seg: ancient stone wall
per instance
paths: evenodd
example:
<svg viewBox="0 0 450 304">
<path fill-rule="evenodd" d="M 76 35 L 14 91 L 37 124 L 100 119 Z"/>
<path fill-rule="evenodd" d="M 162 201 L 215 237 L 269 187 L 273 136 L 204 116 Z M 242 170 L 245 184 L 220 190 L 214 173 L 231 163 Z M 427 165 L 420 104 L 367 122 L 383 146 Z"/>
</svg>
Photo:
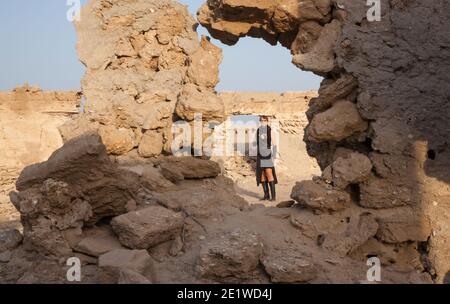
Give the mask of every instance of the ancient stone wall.
<svg viewBox="0 0 450 304">
<path fill-rule="evenodd" d="M 150 157 L 160 155 L 163 151 L 170 154 L 172 122 L 179 119 L 193 121 L 193 112 L 203 112 L 205 120 L 209 118 L 207 113 L 218 119 L 223 119 L 223 107 L 213 90 L 218 81 L 218 67 L 221 60 L 221 50 L 213 45 L 205 37 L 199 40 L 196 30 L 196 22 L 188 12 L 186 7 L 170 0 L 156 1 L 139 0 L 135 1 L 111 1 L 99 0 L 89 2 L 82 10 L 80 22 L 76 23 L 78 39 L 78 53 L 81 61 L 86 65 L 87 71 L 82 81 L 82 90 L 87 99 L 86 114 L 60 129 L 64 139 L 68 140 L 81 134 L 88 129 L 98 131 L 111 154 L 122 155 L 136 149 L 141 157 Z"/>
<path fill-rule="evenodd" d="M 396 220 L 379 217 L 380 229 L 376 239 L 386 243 L 386 234 L 390 243 L 418 242 L 430 275 L 440 282 L 450 268 L 450 248 L 444 243 L 449 239 L 450 171 L 448 142 L 450 122 L 449 112 L 450 39 L 448 35 L 450 7 L 447 1 L 381 0 L 381 21 L 371 23 L 367 19 L 368 6 L 362 1 L 340 0 L 318 0 L 302 1 L 288 0 L 255 2 L 222 0 L 207 2 L 198 13 L 199 22 L 208 28 L 212 36 L 227 44 L 233 45 L 243 36 L 261 37 L 273 45 L 278 42 L 292 50 L 294 65 L 325 77 L 319 92 L 319 97 L 311 101 L 308 113 L 310 122 L 305 136 L 310 154 L 317 158 L 324 172 L 321 181 L 351 192 L 359 205 L 374 213 L 387 210 L 401 214 Z M 341 180 L 353 166 L 361 166 L 360 171 L 345 183 Z"/>
<path fill-rule="evenodd" d="M 25 166 L 46 160 L 56 149 L 62 146 L 62 140 L 57 128 L 72 117 L 71 116 L 77 113 L 81 95 L 77 92 L 45 92 L 36 87 L 25 86 L 16 88 L 13 92 L 0 92 L 0 171 L 0 195 L 7 195 L 10 190 L 14 189 L 14 180 Z"/>
<path fill-rule="evenodd" d="M 34 163 L 44 161 L 57 149 L 61 147 L 63 143 L 58 127 L 68 121 L 77 112 L 80 101 L 80 94 L 76 92 L 45 92 L 36 87 L 26 85 L 9 92 L 0 92 L 0 211 L 0 226 L 10 226 L 18 221 L 18 214 L 9 201 L 9 192 L 15 190 L 15 181 L 24 167 Z"/>
</svg>

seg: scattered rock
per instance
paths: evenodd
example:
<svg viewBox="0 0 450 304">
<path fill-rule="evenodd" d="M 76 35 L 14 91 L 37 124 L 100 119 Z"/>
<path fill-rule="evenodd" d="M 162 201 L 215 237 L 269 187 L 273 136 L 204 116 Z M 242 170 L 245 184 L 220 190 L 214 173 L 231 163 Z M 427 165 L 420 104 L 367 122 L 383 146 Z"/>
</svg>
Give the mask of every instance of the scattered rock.
<svg viewBox="0 0 450 304">
<path fill-rule="evenodd" d="M 297 201 L 301 205 L 314 210 L 323 211 L 329 211 L 333 212 L 343 210 L 350 206 L 350 195 L 346 192 L 334 189 L 328 185 L 319 183 L 312 181 L 303 181 L 297 183 L 295 187 L 292 189 L 291 198 Z"/>
<path fill-rule="evenodd" d="M 41 194 L 47 195 L 45 188 L 40 189 L 46 180 L 53 180 L 52 184 L 56 187 L 55 194 L 48 193 L 55 196 L 55 207 L 62 208 L 65 203 L 65 208 L 79 208 L 72 202 L 77 198 L 82 206 L 86 200 L 91 207 L 93 214 L 89 221 L 95 222 L 104 217 L 117 215 L 126 212 L 125 206 L 130 199 L 134 198 L 139 186 L 138 176 L 134 174 L 127 174 L 118 168 L 110 161 L 100 137 L 95 134 L 87 134 L 69 141 L 61 148 L 54 152 L 48 161 L 26 167 L 22 172 L 17 181 L 16 186 L 20 193 L 13 194 L 12 201 L 20 211 L 21 199 L 35 207 L 30 200 L 32 195 L 37 195 L 37 188 Z M 60 195 L 65 195 L 62 202 Z M 63 184 L 65 189 L 60 189 Z"/>
<path fill-rule="evenodd" d="M 118 239 L 111 235 L 102 235 L 98 236 L 90 236 L 82 239 L 75 248 L 76 251 L 92 256 L 97 257 L 101 255 L 111 251 L 115 249 L 119 249 L 123 248 Z"/>
<path fill-rule="evenodd" d="M 168 209 L 158 206 L 152 206 L 141 210 L 127 213 L 114 218 L 111 222 L 112 227 L 114 231 L 118 236 L 121 243 L 128 248 L 139 249 L 146 249 L 166 241 L 173 239 L 180 234 L 184 223 L 183 217 L 181 213 L 177 213 Z"/>
</svg>

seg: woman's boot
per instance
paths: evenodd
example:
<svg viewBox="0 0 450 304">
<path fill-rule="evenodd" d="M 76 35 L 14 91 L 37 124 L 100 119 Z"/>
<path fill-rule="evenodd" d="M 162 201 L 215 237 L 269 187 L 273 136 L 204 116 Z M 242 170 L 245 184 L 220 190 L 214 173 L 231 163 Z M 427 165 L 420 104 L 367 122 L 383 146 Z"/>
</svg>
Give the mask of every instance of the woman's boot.
<svg viewBox="0 0 450 304">
<path fill-rule="evenodd" d="M 264 192 L 264 197 L 260 200 L 264 201 L 262 200 L 268 200 L 270 199 L 269 192 L 269 186 L 268 182 L 262 182 L 262 184 Z"/>
<path fill-rule="evenodd" d="M 270 201 L 276 201 L 276 194 L 275 185 L 275 181 L 272 181 L 269 183 L 270 187 L 271 197 Z"/>
</svg>

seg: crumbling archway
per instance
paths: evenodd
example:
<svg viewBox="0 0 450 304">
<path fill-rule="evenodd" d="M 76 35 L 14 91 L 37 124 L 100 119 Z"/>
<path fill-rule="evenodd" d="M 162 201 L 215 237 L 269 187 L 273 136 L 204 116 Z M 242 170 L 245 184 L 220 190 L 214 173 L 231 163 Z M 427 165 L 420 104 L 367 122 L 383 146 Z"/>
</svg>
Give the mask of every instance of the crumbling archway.
<svg viewBox="0 0 450 304">
<path fill-rule="evenodd" d="M 137 171 L 133 163 L 161 153 L 168 142 L 167 131 L 174 119 L 193 120 L 193 114 L 200 112 L 209 118 L 224 119 L 226 107 L 213 89 L 217 82 L 218 50 L 205 38 L 200 43 L 192 29 L 193 21 L 182 7 L 171 1 L 98 1 L 84 8 L 89 24 L 79 24 L 80 54 L 89 69 L 83 83 L 91 111 L 62 130 L 67 139 L 88 131 L 99 131 L 110 154 L 118 155 L 113 165 L 97 135 L 73 139 L 49 161 L 29 168 L 23 172 L 18 184 L 19 193 L 10 196 L 17 207 L 30 205 L 27 194 L 48 197 L 42 201 L 51 206 L 34 217 L 23 217 L 28 223 L 25 241 L 32 248 L 43 248 L 55 254 L 50 240 L 57 240 L 67 252 L 55 252 L 69 255 L 77 247 L 70 244 L 68 227 L 85 228 L 100 217 L 115 216 L 111 223 L 121 242 L 134 250 L 112 251 L 100 256 L 100 271 L 113 268 L 109 263 L 116 257 L 142 247 L 157 256 L 168 258 L 154 263 L 163 280 L 268 282 L 357 282 L 365 279 L 367 257 L 378 251 L 384 267 L 384 280 L 416 282 L 430 281 L 433 274 L 427 263 L 410 264 L 411 260 L 430 259 L 439 281 L 447 271 L 446 229 L 440 234 L 431 234 L 431 228 L 446 225 L 439 210 L 447 210 L 445 205 L 432 213 L 428 210 L 431 198 L 446 199 L 448 186 L 423 175 L 423 156 L 428 150 L 420 140 L 436 133 L 420 127 L 423 116 L 416 105 L 407 103 L 409 97 L 420 98 L 430 88 L 425 86 L 415 91 L 417 79 L 409 82 L 412 67 L 405 69 L 401 66 L 385 71 L 399 55 L 404 55 L 413 63 L 416 59 L 405 48 L 420 55 L 423 49 L 410 35 L 411 29 L 420 30 L 411 20 L 418 18 L 438 31 L 440 23 L 422 12 L 421 5 L 435 8 L 436 3 L 389 1 L 383 16 L 397 16 L 384 21 L 392 33 L 366 22 L 363 4 L 352 1 L 305 1 L 307 7 L 278 6 L 272 1 L 257 2 L 257 7 L 238 5 L 240 21 L 236 30 L 234 20 L 215 21 L 237 8 L 225 1 L 209 1 L 214 10 L 203 12 L 212 33 L 231 43 L 242 35 L 250 35 L 289 45 L 297 39 L 299 24 L 312 19 L 314 26 L 301 28 L 303 46 L 295 59 L 297 65 L 326 76 L 318 96 L 311 104 L 307 139 L 311 154 L 317 157 L 324 171 L 322 177 L 299 184 L 293 189 L 292 196 L 298 203 L 293 209 L 248 207 L 234 195 L 226 181 L 221 181 L 222 191 L 217 180 L 203 180 L 192 194 L 192 189 L 176 189 L 162 195 L 156 191 L 135 189 L 144 178 L 150 188 L 163 179 L 147 180 L 162 171 L 174 182 L 185 179 L 195 167 L 196 178 L 218 175 L 217 167 L 214 163 L 197 159 L 156 161 Z M 66 170 L 60 172 L 58 163 L 79 164 L 84 157 L 94 161 L 95 167 L 75 167 L 75 172 L 86 175 L 93 181 L 106 175 L 105 183 L 88 183 L 75 191 L 69 191 L 75 184 Z M 47 219 L 61 216 L 51 207 L 61 192 L 66 202 L 77 202 L 81 209 L 69 210 L 76 215 L 56 227 Z M 173 215 L 174 225 L 162 238 L 148 236 L 147 215 L 154 222 L 155 216 Z M 95 197 L 101 191 L 120 189 L 126 184 L 126 191 L 114 191 L 117 196 L 112 206 L 107 196 Z M 151 212 L 135 213 L 130 198 L 139 200 L 138 208 L 153 203 Z M 446 48 L 447 38 L 426 36 L 423 40 Z M 163 242 L 178 235 L 183 219 L 191 234 L 181 236 L 170 243 Z M 360 185 L 360 202 L 351 201 L 350 193 L 354 184 Z M 144 226 L 142 239 L 127 221 Z M 117 269 L 104 275 L 109 279 L 118 281 L 120 273 Z M 444 9 L 438 10 L 445 21 L 448 4 L 441 3 Z M 421 70 L 429 72 L 430 66 L 418 61 Z M 187 169 L 175 175 L 174 164 Z M 128 153 L 138 153 L 137 158 L 120 157 Z M 439 73 L 438 82 L 448 77 L 448 73 Z M 446 89 L 433 93 L 445 98 Z M 218 194 L 227 195 L 224 200 L 215 200 Z M 263 229 L 265 239 L 254 232 Z M 442 185 L 441 192 L 428 191 Z M 100 45 L 103 52 L 91 52 Z M 396 265 L 391 264 L 390 248 Z M 394 44 L 396 51 L 386 51 Z M 148 253 L 142 252 L 146 264 Z M 136 182 L 125 183 L 127 177 Z M 414 257 L 404 261 L 401 256 Z M 406 104 L 412 107 L 402 111 Z"/>
<path fill-rule="evenodd" d="M 417 1 L 381 1 L 380 21 L 375 22 L 367 17 L 370 11 L 363 2 L 343 1 L 286 1 L 281 4 L 271 2 L 255 3 L 231 3 L 227 1 L 207 1 L 198 14 L 200 22 L 207 28 L 213 36 L 231 45 L 244 36 L 260 37 L 272 44 L 278 41 L 293 51 L 293 63 L 300 68 L 310 70 L 326 77 L 319 91 L 319 97 L 312 101 L 308 114 L 310 121 L 305 138 L 311 154 L 317 158 L 323 170 L 322 179 L 338 187 L 346 166 L 360 165 L 366 162 L 372 169 L 358 171 L 370 173 L 365 177 L 361 176 L 349 182 L 358 184 L 359 205 L 374 210 L 404 209 L 395 220 L 379 216 L 378 221 L 380 226 L 375 238 L 382 242 L 393 243 L 412 242 L 425 243 L 428 249 L 421 253 L 430 258 L 433 268 L 424 267 L 432 278 L 441 281 L 449 267 L 449 248 L 444 246 L 439 236 L 431 235 L 431 227 L 446 227 L 445 218 L 432 210 L 443 200 L 448 205 L 449 179 L 442 176 L 443 172 L 432 165 L 435 154 L 426 146 L 440 145 L 442 154 L 440 163 L 444 165 L 448 150 L 444 147 L 449 135 L 442 135 L 440 130 L 448 125 L 448 110 L 444 119 L 424 114 L 421 109 L 428 93 L 432 96 L 429 106 L 434 109 L 448 108 L 448 91 L 426 85 L 425 77 L 436 74 L 428 69 L 438 58 L 450 56 L 444 50 L 449 41 L 435 35 L 421 34 L 421 30 L 412 24 L 413 19 L 420 18 L 422 23 L 439 32 L 442 21 L 448 17 L 448 7 L 442 3 L 424 5 Z M 448 64 L 438 72 L 437 84 L 448 77 Z M 419 45 L 441 45 L 440 49 L 426 51 Z M 423 10 L 434 6 L 440 13 L 421 14 Z M 424 65 L 416 59 L 425 53 L 429 61 Z M 303 195 L 309 191 L 306 184 L 296 189 Z M 445 190 L 438 195 L 435 190 L 440 187 Z M 406 229 L 410 232 L 402 235 L 401 231 Z M 411 100 L 421 101 L 412 105 Z M 445 232 L 441 237 L 449 238 Z M 408 45 L 406 53 L 403 45 Z"/>
</svg>

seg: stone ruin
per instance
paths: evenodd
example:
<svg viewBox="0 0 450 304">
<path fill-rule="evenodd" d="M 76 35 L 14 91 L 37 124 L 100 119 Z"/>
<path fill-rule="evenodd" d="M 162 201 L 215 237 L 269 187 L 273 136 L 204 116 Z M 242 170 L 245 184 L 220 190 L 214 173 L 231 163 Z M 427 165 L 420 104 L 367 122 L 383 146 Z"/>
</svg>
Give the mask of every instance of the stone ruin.
<svg viewBox="0 0 450 304">
<path fill-rule="evenodd" d="M 305 138 L 311 155 L 317 158 L 324 174 L 313 182 L 301 182 L 293 191 L 293 196 L 307 205 L 321 205 L 325 202 L 310 201 L 318 192 L 328 187 L 339 193 L 345 189 L 355 198 L 358 205 L 370 211 L 379 210 L 400 214 L 389 219 L 379 219 L 380 230 L 388 227 L 389 232 L 377 231 L 377 240 L 393 244 L 416 242 L 427 259 L 428 271 L 434 280 L 442 281 L 450 266 L 448 213 L 450 201 L 448 131 L 450 126 L 449 95 L 449 37 L 443 33 L 448 30 L 449 4 L 441 1 L 405 1 L 399 0 L 381 1 L 382 13 L 380 22 L 370 22 L 366 19 L 368 8 L 363 1 L 330 0 L 300 1 L 290 0 L 253 2 L 220 0 L 207 2 L 198 13 L 199 22 L 209 30 L 212 36 L 231 46 L 244 36 L 259 37 L 272 44 L 280 43 L 291 50 L 294 64 L 300 68 L 324 76 L 319 92 L 319 96 L 311 101 L 308 116 L 310 121 Z M 331 201 L 338 202 L 340 195 L 332 195 Z"/>
<path fill-rule="evenodd" d="M 80 94 L 74 91 L 70 92 L 63 92 L 43 91 L 38 87 L 34 87 L 26 84 L 8 92 L 0 92 L 0 180 L 0 218 L 10 221 L 18 222 L 18 215 L 14 208 L 9 202 L 9 192 L 15 190 L 14 183 L 24 167 L 37 162 L 45 161 L 54 151 L 62 146 L 63 142 L 57 128 L 79 112 L 77 107 L 80 103 Z M 0 228 L 4 227 L 5 223 L 0 222 Z"/>
<path fill-rule="evenodd" d="M 382 17 L 380 22 L 367 22 L 365 3 L 346 0 L 276 1 L 210 0 L 199 10 L 198 20 L 214 37 L 231 46 L 244 36 L 262 38 L 271 44 L 280 43 L 292 51 L 294 65 L 324 77 L 318 96 L 309 101 L 308 124 L 304 136 L 310 155 L 316 157 L 323 175 L 298 183 L 292 190 L 292 202 L 283 202 L 276 208 L 248 204 L 235 193 L 232 181 L 220 175 L 220 166 L 211 160 L 165 156 L 170 152 L 172 123 L 180 119 L 192 121 L 194 113 L 201 112 L 205 120 L 225 121 L 230 103 L 213 89 L 217 83 L 221 51 L 204 36 L 199 42 L 195 29 L 197 25 L 184 6 L 169 0 L 145 1 L 91 0 L 83 9 L 81 22 L 76 25 L 79 38 L 78 53 L 88 70 L 82 82 L 86 113 L 59 127 L 66 144 L 45 162 L 28 167 L 21 173 L 10 199 L 22 215 L 23 235 L 12 230 L 2 233 L 0 276 L 4 282 L 65 282 L 66 260 L 72 256 L 80 257 L 83 265 L 84 282 L 132 283 L 265 282 L 357 283 L 366 281 L 367 257 L 378 256 L 383 264 L 383 281 L 396 283 L 443 282 L 450 268 L 449 227 L 450 187 L 448 138 L 449 122 L 449 37 L 445 35 L 450 8 L 444 1 L 382 0 Z"/>
</svg>

